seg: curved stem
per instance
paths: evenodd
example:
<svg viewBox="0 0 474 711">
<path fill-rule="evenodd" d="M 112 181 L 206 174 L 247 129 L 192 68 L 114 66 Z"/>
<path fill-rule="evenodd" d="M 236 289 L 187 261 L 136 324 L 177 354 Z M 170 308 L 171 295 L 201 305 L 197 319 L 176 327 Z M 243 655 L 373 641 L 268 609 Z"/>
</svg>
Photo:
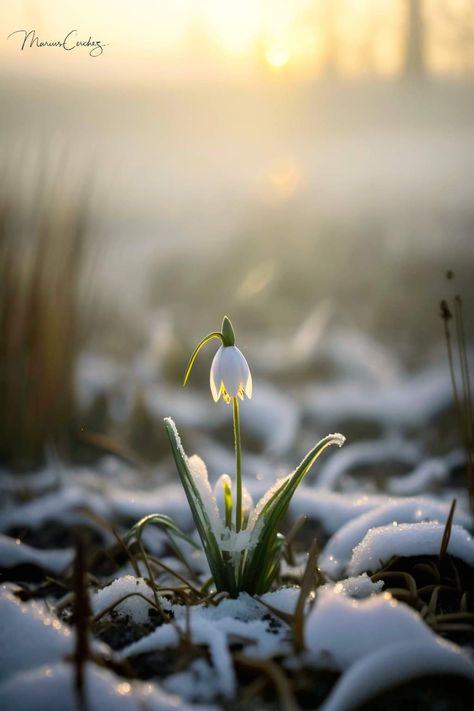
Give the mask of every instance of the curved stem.
<svg viewBox="0 0 474 711">
<path fill-rule="evenodd" d="M 242 526 L 242 483 L 241 460 L 241 447 L 240 426 L 240 422 L 238 398 L 236 397 L 232 399 L 233 401 L 233 413 L 234 435 L 235 450 L 236 472 L 236 516 L 235 521 L 236 531 L 239 532 Z"/>
<path fill-rule="evenodd" d="M 219 332 L 212 332 L 202 339 L 196 347 L 193 352 L 186 368 L 184 378 L 183 385 L 186 385 L 188 378 L 197 356 L 201 348 L 208 343 L 211 339 L 217 338 L 223 341 L 223 335 Z"/>
</svg>

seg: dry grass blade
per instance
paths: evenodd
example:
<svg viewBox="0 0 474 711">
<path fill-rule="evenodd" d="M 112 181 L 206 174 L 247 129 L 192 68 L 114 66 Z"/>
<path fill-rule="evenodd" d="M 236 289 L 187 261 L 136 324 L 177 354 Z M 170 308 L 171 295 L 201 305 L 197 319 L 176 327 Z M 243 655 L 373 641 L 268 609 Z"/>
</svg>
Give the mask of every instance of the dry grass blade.
<svg viewBox="0 0 474 711">
<path fill-rule="evenodd" d="M 304 633 L 304 610 L 306 599 L 315 586 L 315 579 L 318 575 L 317 561 L 319 553 L 319 547 L 315 539 L 311 545 L 305 570 L 303 574 L 300 586 L 300 591 L 295 609 L 293 624 L 293 637 L 295 652 L 298 654 L 305 650 Z M 318 578 L 316 588 L 321 582 Z"/>
<path fill-rule="evenodd" d="M 159 568 L 164 570 L 171 575 L 184 584 L 186 588 L 190 590 L 196 596 L 201 600 L 202 596 L 201 591 L 197 588 L 188 580 L 174 569 L 153 556 L 149 555 L 149 560 L 153 563 Z"/>
<path fill-rule="evenodd" d="M 372 582 L 376 582 L 381 579 L 386 580 L 397 579 L 401 579 L 405 581 L 409 594 L 413 600 L 413 601 L 417 599 L 418 594 L 417 585 L 415 580 L 412 575 L 402 571 L 386 571 L 386 572 L 374 574 L 371 578 Z M 394 589 L 390 588 L 390 592 L 394 593 L 393 592 Z"/>
<path fill-rule="evenodd" d="M 453 520 L 456 504 L 456 499 L 453 499 L 448 516 L 444 530 L 439 553 L 438 559 L 440 564 L 445 557 L 449 543 L 452 527 Z"/>
<path fill-rule="evenodd" d="M 148 584 L 152 590 L 155 603 L 156 607 L 160 610 L 160 613 L 163 613 L 159 600 L 157 587 L 155 581 L 148 556 L 142 543 L 141 538 L 137 541 L 140 552 L 140 555 L 145 565 L 148 575 Z"/>
<path fill-rule="evenodd" d="M 74 655 L 75 677 L 75 689 L 78 701 L 78 705 L 81 710 L 85 711 L 87 707 L 85 691 L 84 668 L 87 661 L 90 657 L 89 642 L 89 632 L 91 613 L 87 589 L 87 577 L 85 547 L 82 537 L 78 534 L 76 542 L 76 551 L 73 575 L 74 601 L 74 608 L 75 648 Z"/>
<path fill-rule="evenodd" d="M 319 572 L 317 566 L 317 561 L 319 548 L 315 539 L 311 546 L 308 556 L 308 560 L 300 584 L 300 590 L 294 614 L 287 613 L 272 606 L 257 597 L 260 603 L 268 609 L 274 615 L 293 628 L 293 632 L 294 646 L 297 654 L 305 650 L 304 639 L 304 609 L 307 597 L 314 588 L 315 579 Z M 318 579 L 316 587 L 323 581 Z"/>
<path fill-rule="evenodd" d="M 460 612 L 456 613 L 447 613 L 441 614 L 436 616 L 436 622 L 453 622 L 457 621 L 462 622 L 467 622 L 474 623 L 474 613 L 464 612 Z"/>
<path fill-rule="evenodd" d="M 285 612 L 276 608 L 260 599 L 257 595 L 256 598 L 259 602 L 261 604 L 265 607 L 276 617 L 284 622 L 290 626 L 292 626 L 294 621 L 294 615 L 290 613 Z"/>
<path fill-rule="evenodd" d="M 115 546 L 110 546 L 107 548 L 96 551 L 91 562 L 91 569 L 94 569 L 96 562 L 102 558 L 107 558 L 115 564 L 114 551 L 120 549 L 130 562 L 135 573 L 136 577 L 140 577 L 140 573 L 137 561 L 132 552 L 118 532 L 115 526 L 107 519 L 88 508 L 81 506 L 76 509 L 85 514 L 91 520 L 108 531 L 113 535 L 117 542 Z"/>
<path fill-rule="evenodd" d="M 295 560 L 293 547 L 293 543 L 296 537 L 303 526 L 305 522 L 307 517 L 303 514 L 297 518 L 291 527 L 290 530 L 286 536 L 286 555 L 288 563 L 293 566 L 295 565 Z"/>
<path fill-rule="evenodd" d="M 241 697 L 241 704 L 245 705 L 261 693 L 262 693 L 268 684 L 268 678 L 266 675 L 262 674 L 244 688 Z"/>
<path fill-rule="evenodd" d="M 266 659 L 257 659 L 248 657 L 241 653 L 236 653 L 233 658 L 237 663 L 243 666 L 259 670 L 266 674 L 273 684 L 278 694 L 280 711 L 298 711 L 299 707 L 294 696 L 291 686 L 286 676 L 279 666 L 273 661 Z"/>
<path fill-rule="evenodd" d="M 451 334 L 448 322 L 453 318 L 452 313 L 447 302 L 443 300 L 440 305 L 440 312 L 443 322 L 446 343 L 449 369 L 455 406 L 460 431 L 463 437 L 467 460 L 467 472 L 469 499 L 471 510 L 474 514 L 474 441 L 472 400 L 465 334 L 462 301 L 458 294 L 454 300 L 454 307 L 456 334 L 461 381 L 461 385 L 459 389 L 455 371 Z"/>
<path fill-rule="evenodd" d="M 471 510 L 474 511 L 474 440 L 472 399 L 470 379 L 464 324 L 462 298 L 457 294 L 454 300 L 455 308 L 455 318 L 458 346 L 458 352 L 462 383 L 463 397 L 463 418 L 467 455 L 468 483 Z"/>
<path fill-rule="evenodd" d="M 438 604 L 439 593 L 440 591 L 440 586 L 436 586 L 433 590 L 428 604 L 428 614 L 433 615 L 434 615 Z"/>
<path fill-rule="evenodd" d="M 423 573 L 424 575 L 428 575 L 434 579 L 438 584 L 441 579 L 439 571 L 436 565 L 430 562 L 424 563 L 418 563 L 413 566 L 412 571 L 413 574 L 419 573 Z"/>
<path fill-rule="evenodd" d="M 26 204 L 3 187 L 0 197 L 0 379 L 0 461 L 13 470 L 31 470 L 43 464 L 46 446 L 55 443 L 62 449 L 68 448 L 75 412 L 74 379 L 79 337 L 79 302 L 80 280 L 83 269 L 86 228 L 85 223 L 86 206 L 83 197 L 66 198 L 58 181 L 53 190 L 43 187 L 47 182 L 43 177 L 37 187 L 37 199 Z"/>
</svg>

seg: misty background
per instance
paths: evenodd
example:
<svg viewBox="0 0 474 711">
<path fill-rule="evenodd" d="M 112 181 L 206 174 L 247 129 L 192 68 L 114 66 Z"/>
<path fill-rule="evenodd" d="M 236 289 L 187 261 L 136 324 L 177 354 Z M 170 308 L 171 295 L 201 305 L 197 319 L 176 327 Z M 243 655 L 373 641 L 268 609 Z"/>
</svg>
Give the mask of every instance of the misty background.
<svg viewBox="0 0 474 711">
<path fill-rule="evenodd" d="M 262 2 L 149 2 L 60 3 L 55 0 L 29 1 L 1 7 L 3 35 L 0 50 L 2 199 L 11 205 L 24 234 L 34 240 L 41 209 L 59 215 L 79 203 L 85 246 L 75 267 L 81 286 L 81 351 L 98 354 L 129 367 L 146 354 L 159 376 L 178 384 L 189 350 L 204 333 L 217 327 L 225 312 L 232 317 L 241 344 L 258 352 L 258 344 L 300 341 L 315 347 L 335 328 L 383 345 L 410 370 L 444 357 L 445 349 L 438 302 L 459 292 L 464 298 L 467 333 L 472 337 L 472 282 L 474 207 L 474 1 L 401 0 Z M 107 45 L 100 57 L 90 57 L 83 48 L 68 52 L 56 47 L 22 47 L 18 36 L 5 37 L 19 28 L 34 29 L 40 39 L 57 40 L 74 28 L 80 38 L 100 38 Z M 71 232 L 63 227 L 53 252 L 58 263 Z"/>
</svg>

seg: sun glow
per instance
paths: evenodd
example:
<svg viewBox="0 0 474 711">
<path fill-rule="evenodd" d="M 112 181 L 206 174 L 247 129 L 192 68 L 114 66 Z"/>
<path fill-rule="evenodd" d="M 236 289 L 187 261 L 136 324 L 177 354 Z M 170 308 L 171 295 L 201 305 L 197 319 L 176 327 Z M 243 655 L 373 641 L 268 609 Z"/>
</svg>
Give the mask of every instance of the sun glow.
<svg viewBox="0 0 474 711">
<path fill-rule="evenodd" d="M 276 69 L 280 69 L 286 66 L 289 62 L 290 58 L 290 54 L 287 48 L 283 46 L 279 45 L 272 45 L 265 51 L 265 58 L 267 62 L 272 68 Z"/>
<path fill-rule="evenodd" d="M 207 27 L 211 39 L 215 41 L 221 49 L 230 54 L 247 54 L 255 43 L 262 24 L 262 18 L 258 3 L 244 0 L 238 3 L 227 0 L 207 0 L 207 11 L 203 19 Z"/>
<path fill-rule="evenodd" d="M 183 78 L 187 81 L 205 78 L 239 77 L 262 79 L 262 66 L 268 72 L 302 79 L 335 73 L 342 75 L 374 74 L 393 75 L 402 71 L 406 41 L 406 4 L 396 0 L 333 0 L 324 3 L 317 0 L 197 0 L 135 0 L 132 13 L 129 2 L 84 0 L 70 5 L 62 0 L 35 0 L 34 3 L 5 3 L 1 21 L 7 30 L 0 38 L 0 59 L 7 72 L 12 69 L 20 73 L 75 76 L 90 81 L 123 81 L 127 79 L 155 82 L 164 79 Z M 437 71 L 474 66 L 473 54 L 465 43 L 454 44 L 443 33 L 443 17 L 433 0 L 426 0 L 424 27 L 427 64 Z M 82 53 L 33 50 L 20 54 L 18 36 L 8 39 L 9 33 L 22 27 L 34 28 L 42 40 L 59 40 L 74 27 L 83 34 L 105 42 L 106 49 L 100 59 L 85 62 Z M 460 27 L 464 18 L 468 22 L 468 4 L 459 0 L 446 0 Z"/>
</svg>

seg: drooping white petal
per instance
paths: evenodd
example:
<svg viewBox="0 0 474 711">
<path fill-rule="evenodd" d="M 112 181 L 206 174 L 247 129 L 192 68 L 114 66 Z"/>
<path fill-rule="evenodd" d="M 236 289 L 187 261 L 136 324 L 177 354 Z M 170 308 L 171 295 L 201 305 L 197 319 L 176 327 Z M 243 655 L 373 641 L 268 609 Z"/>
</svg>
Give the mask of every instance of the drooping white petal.
<svg viewBox="0 0 474 711">
<path fill-rule="evenodd" d="M 212 395 L 215 402 L 219 400 L 221 393 L 222 373 L 221 362 L 221 358 L 224 348 L 225 347 L 221 346 L 216 353 L 213 359 L 210 372 L 210 386 Z"/>
<path fill-rule="evenodd" d="M 250 369 L 248 369 L 248 374 L 247 379 L 245 383 L 244 390 L 245 395 L 251 400 L 253 389 L 252 377 L 251 374 Z"/>
<path fill-rule="evenodd" d="M 243 399 L 244 394 L 250 398 L 252 394 L 252 380 L 249 367 L 245 358 L 239 349 L 235 346 L 221 346 L 216 353 L 212 362 L 210 374 L 210 386 L 212 395 L 215 402 L 217 402 L 222 394 L 227 401 L 231 398 L 239 397 Z"/>
<path fill-rule="evenodd" d="M 235 355 L 237 360 L 239 361 L 240 377 L 243 385 L 246 381 L 250 372 L 248 364 L 242 352 L 237 347 L 235 348 L 236 352 Z"/>
<path fill-rule="evenodd" d="M 241 360 L 239 356 L 240 352 L 235 346 L 223 347 L 221 358 L 221 375 L 224 387 L 230 397 L 234 398 L 237 397 L 239 390 L 242 384 L 241 365 Z"/>
<path fill-rule="evenodd" d="M 246 396 L 250 399 L 252 395 L 252 378 L 249 366 L 244 356 L 240 350 L 236 349 L 240 364 L 240 373 L 241 381 L 240 385 L 242 389 Z"/>
</svg>

